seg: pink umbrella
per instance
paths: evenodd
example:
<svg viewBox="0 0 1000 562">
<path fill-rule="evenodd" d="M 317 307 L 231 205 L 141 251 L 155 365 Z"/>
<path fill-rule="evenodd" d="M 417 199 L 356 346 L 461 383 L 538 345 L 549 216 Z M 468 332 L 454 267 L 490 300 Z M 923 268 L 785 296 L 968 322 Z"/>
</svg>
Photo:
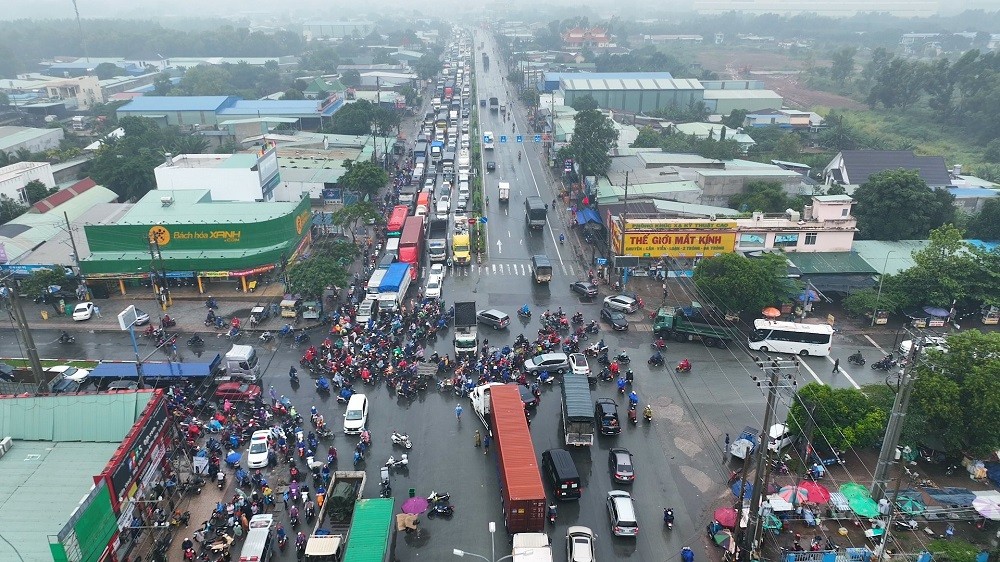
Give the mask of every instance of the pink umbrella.
<svg viewBox="0 0 1000 562">
<path fill-rule="evenodd" d="M 779 497 L 788 502 L 794 505 L 796 505 L 808 499 L 808 491 L 804 489 L 801 485 L 796 486 L 786 486 L 780 489 L 778 493 Z"/>
<path fill-rule="evenodd" d="M 406 500 L 401 507 L 402 512 L 408 514 L 419 514 L 426 510 L 430 502 L 425 498 L 420 496 L 416 496 Z"/>
<path fill-rule="evenodd" d="M 816 482 L 810 481 L 799 483 L 799 488 L 807 492 L 808 501 L 817 504 L 824 504 L 829 502 L 830 498 L 830 492 L 822 485 Z"/>
<path fill-rule="evenodd" d="M 719 508 L 714 512 L 713 519 L 724 527 L 731 529 L 735 527 L 737 520 L 737 512 L 735 508 Z"/>
</svg>

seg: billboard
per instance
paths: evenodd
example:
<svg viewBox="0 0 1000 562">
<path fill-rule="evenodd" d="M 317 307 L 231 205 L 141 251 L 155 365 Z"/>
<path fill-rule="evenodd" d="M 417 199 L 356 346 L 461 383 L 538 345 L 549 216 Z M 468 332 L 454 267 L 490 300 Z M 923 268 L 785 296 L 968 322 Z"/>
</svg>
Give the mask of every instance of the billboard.
<svg viewBox="0 0 1000 562">
<path fill-rule="evenodd" d="M 102 479 L 97 481 L 87 496 L 81 502 L 79 507 L 70 515 L 70 519 L 57 535 L 58 542 L 50 541 L 49 545 L 53 560 L 62 560 L 70 562 L 96 562 L 102 559 L 113 536 L 118 530 L 107 483 Z"/>
<path fill-rule="evenodd" d="M 159 393 L 149 404 L 126 437 L 105 469 L 103 474 L 107 475 L 107 481 L 111 488 L 113 504 L 117 510 L 128 495 L 133 482 L 138 478 L 151 457 L 150 453 L 165 429 L 169 417 L 165 401 Z"/>
<path fill-rule="evenodd" d="M 612 221 L 612 239 L 617 255 L 653 258 L 670 257 L 708 257 L 734 251 L 736 240 L 736 231 L 708 230 L 665 230 L 649 231 L 627 230 L 623 237 L 617 221 Z"/>
</svg>

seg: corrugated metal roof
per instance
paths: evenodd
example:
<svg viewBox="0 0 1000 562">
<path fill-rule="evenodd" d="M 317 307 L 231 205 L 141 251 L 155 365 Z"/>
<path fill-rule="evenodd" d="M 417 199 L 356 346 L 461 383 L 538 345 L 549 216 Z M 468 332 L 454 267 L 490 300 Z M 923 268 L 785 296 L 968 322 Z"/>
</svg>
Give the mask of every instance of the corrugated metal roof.
<svg viewBox="0 0 1000 562">
<path fill-rule="evenodd" d="M 560 81 L 560 88 L 564 90 L 694 90 L 700 91 L 705 90 L 698 80 L 694 79 L 633 79 L 629 78 L 597 79 L 572 79 L 566 78 Z"/>
<path fill-rule="evenodd" d="M 94 393 L 10 398 L 0 399 L 0 435 L 9 436 L 16 440 L 45 441 L 65 441 L 95 443 L 108 442 L 118 446 L 154 395 L 151 391 L 126 393 L 104 394 Z"/>
<path fill-rule="evenodd" d="M 568 418 L 593 418 L 593 404 L 588 380 L 586 376 L 577 374 L 568 373 L 563 376 L 563 382 L 562 391 L 566 414 Z"/>
<path fill-rule="evenodd" d="M 623 79 L 658 79 L 669 80 L 674 78 L 669 72 L 575 72 L 546 72 L 544 75 L 544 81 L 549 82 L 560 81 L 564 79 L 608 80 Z"/>
<path fill-rule="evenodd" d="M 803 275 L 814 274 L 874 274 L 879 272 L 857 253 L 853 252 L 789 252 L 784 256 L 797 267 Z"/>
<path fill-rule="evenodd" d="M 193 111 L 217 111 L 222 107 L 238 99 L 234 96 L 143 96 L 134 99 L 116 111 L 130 113 L 143 112 Z"/>
<path fill-rule="evenodd" d="M 49 546 L 49 537 L 57 535 L 81 500 L 93 486 L 93 476 L 100 473 L 117 448 L 118 443 L 67 443 L 15 441 L 13 448 L 0 459 L 0 526 L 5 540 L 0 541 L 0 560 L 48 561 L 53 559 Z M 95 419 L 100 419 L 100 415 L 91 415 Z"/>
<path fill-rule="evenodd" d="M 722 89 L 718 90 L 704 90 L 704 99 L 708 100 L 713 99 L 717 100 L 721 99 L 728 100 L 763 99 L 783 99 L 781 95 L 771 90 L 727 90 Z"/>
<path fill-rule="evenodd" d="M 52 210 L 58 206 L 67 202 L 76 196 L 83 193 L 97 185 L 94 180 L 89 177 L 74 184 L 68 188 L 59 191 L 42 199 L 33 205 L 32 208 L 40 213 L 44 213 Z"/>
<path fill-rule="evenodd" d="M 31 128 L 11 126 L 0 127 L 0 149 L 5 150 L 20 144 L 48 136 L 58 136 L 62 138 L 63 133 L 62 129 L 53 129 Z"/>
<path fill-rule="evenodd" d="M 874 240 L 855 240 L 852 245 L 852 250 L 856 253 L 878 272 L 894 275 L 911 267 L 916 263 L 912 258 L 913 252 L 922 250 L 929 244 L 929 240 L 878 241 Z"/>
<path fill-rule="evenodd" d="M 300 202 L 269 202 L 265 203 L 245 201 L 212 201 L 209 190 L 185 190 L 153 190 L 136 203 L 129 212 L 118 221 L 118 225 L 149 225 L 162 223 L 179 224 L 187 223 L 194 224 L 204 221 L 209 224 L 243 224 L 259 222 L 284 217 L 294 212 Z M 161 197 L 171 196 L 175 202 L 168 206 L 162 206 Z"/>
</svg>

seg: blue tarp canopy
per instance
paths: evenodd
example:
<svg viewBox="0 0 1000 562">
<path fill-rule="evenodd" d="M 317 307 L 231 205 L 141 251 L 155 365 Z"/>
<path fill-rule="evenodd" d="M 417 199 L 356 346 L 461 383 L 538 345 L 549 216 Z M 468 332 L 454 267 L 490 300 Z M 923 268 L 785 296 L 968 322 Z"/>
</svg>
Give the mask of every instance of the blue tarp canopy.
<svg viewBox="0 0 1000 562">
<path fill-rule="evenodd" d="M 578 224 L 583 225 L 592 222 L 599 224 L 602 224 L 599 214 L 593 209 L 589 208 L 580 209 L 576 214 L 576 220 Z"/>
<path fill-rule="evenodd" d="M 219 366 L 221 362 L 221 356 L 217 354 L 212 362 L 199 363 L 175 362 L 146 362 L 142 363 L 143 376 L 145 380 L 163 379 L 205 378 L 211 376 Z M 102 363 L 96 366 L 90 373 L 88 378 L 94 378 L 116 380 L 137 380 L 138 376 L 135 362 L 121 362 L 119 363 Z"/>
</svg>

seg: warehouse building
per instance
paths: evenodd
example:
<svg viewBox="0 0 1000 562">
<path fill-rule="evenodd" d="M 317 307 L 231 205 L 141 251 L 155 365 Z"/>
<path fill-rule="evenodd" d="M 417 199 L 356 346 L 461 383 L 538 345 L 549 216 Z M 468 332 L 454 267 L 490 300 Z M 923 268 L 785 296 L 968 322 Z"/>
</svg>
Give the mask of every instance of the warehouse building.
<svg viewBox="0 0 1000 562">
<path fill-rule="evenodd" d="M 684 108 L 700 102 L 705 104 L 710 113 L 727 115 L 735 109 L 754 111 L 780 108 L 782 103 L 781 95 L 763 88 L 762 82 L 741 80 L 731 81 L 710 81 L 702 82 L 696 79 L 684 79 L 672 78 L 668 73 L 607 73 L 563 74 L 558 82 L 567 106 L 572 106 L 575 100 L 588 95 L 594 98 L 601 109 L 637 114 L 653 112 L 671 107 Z M 547 76 L 544 82 L 548 82 L 551 77 Z M 650 76 L 658 74 L 663 77 Z"/>
</svg>

